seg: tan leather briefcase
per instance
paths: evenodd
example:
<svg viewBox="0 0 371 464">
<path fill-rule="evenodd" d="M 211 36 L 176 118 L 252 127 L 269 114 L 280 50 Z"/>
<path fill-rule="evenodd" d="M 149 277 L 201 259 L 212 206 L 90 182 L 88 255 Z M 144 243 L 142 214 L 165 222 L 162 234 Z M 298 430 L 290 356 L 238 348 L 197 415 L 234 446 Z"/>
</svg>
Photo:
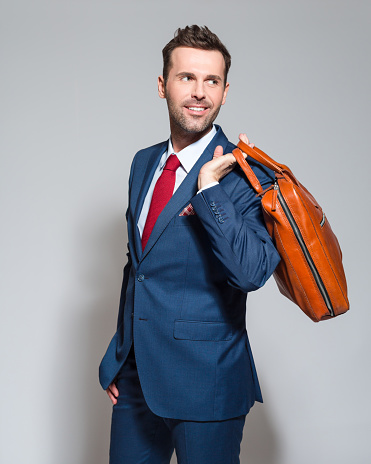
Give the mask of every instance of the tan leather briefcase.
<svg viewBox="0 0 371 464">
<path fill-rule="evenodd" d="M 295 177 L 288 167 L 275 161 L 256 147 L 252 148 L 240 140 L 233 153 L 255 191 L 261 196 L 264 219 L 269 233 L 273 239 L 281 260 L 274 273 L 274 277 L 281 293 L 295 303 L 315 322 L 331 318 L 346 312 L 349 308 L 346 279 L 342 263 L 342 253 L 337 239 L 321 207 L 310 193 Z M 275 181 L 270 188 L 264 190 L 245 158 L 241 150 L 262 164 L 275 172 Z"/>
</svg>

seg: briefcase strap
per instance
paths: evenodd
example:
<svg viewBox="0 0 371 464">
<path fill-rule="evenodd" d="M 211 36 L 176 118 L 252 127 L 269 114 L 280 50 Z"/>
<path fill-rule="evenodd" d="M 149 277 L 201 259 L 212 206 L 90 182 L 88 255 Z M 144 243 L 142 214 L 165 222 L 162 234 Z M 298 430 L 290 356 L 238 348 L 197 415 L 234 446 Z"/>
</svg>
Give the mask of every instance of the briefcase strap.
<svg viewBox="0 0 371 464">
<path fill-rule="evenodd" d="M 250 166 L 247 162 L 242 152 L 239 148 L 235 148 L 232 152 L 245 174 L 254 190 L 259 194 L 263 193 L 263 189 L 258 179 Z"/>
</svg>

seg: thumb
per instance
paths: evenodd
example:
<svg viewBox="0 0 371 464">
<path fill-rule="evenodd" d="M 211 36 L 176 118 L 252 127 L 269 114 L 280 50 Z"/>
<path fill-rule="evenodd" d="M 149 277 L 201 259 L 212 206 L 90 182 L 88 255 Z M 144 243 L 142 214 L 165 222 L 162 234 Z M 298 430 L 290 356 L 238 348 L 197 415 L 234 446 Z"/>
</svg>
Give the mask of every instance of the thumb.
<svg viewBox="0 0 371 464">
<path fill-rule="evenodd" d="M 213 158 L 218 158 L 223 155 L 223 147 L 219 145 L 219 146 L 216 147 L 214 153 Z"/>
</svg>

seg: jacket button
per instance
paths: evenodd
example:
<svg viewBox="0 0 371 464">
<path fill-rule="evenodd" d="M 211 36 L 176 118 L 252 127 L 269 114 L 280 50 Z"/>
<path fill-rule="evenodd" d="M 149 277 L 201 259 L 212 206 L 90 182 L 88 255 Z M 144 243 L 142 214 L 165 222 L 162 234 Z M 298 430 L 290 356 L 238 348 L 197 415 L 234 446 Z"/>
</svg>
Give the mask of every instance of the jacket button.
<svg viewBox="0 0 371 464">
<path fill-rule="evenodd" d="M 139 274 L 137 278 L 138 281 L 140 282 L 144 281 L 145 277 L 143 274 Z"/>
</svg>

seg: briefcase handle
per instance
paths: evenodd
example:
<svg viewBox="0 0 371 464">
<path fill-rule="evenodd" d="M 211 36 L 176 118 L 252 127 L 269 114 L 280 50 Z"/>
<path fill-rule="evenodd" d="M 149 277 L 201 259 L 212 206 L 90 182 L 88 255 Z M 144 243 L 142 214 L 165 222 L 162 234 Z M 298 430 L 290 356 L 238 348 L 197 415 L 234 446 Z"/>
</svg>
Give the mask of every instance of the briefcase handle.
<svg viewBox="0 0 371 464">
<path fill-rule="evenodd" d="M 274 160 L 256 146 L 253 148 L 241 141 L 239 141 L 236 148 L 232 152 L 255 191 L 260 194 L 264 191 L 259 181 L 246 160 L 242 152 L 246 153 L 250 157 L 272 170 L 280 176 L 277 177 L 283 177 L 297 185 L 301 185 L 300 184 L 290 169 L 285 165 Z"/>
<path fill-rule="evenodd" d="M 254 159 L 275 172 L 282 174 L 288 169 L 285 165 L 278 163 L 257 147 L 252 148 L 244 142 L 240 141 L 237 145 L 241 150 Z"/>
</svg>

